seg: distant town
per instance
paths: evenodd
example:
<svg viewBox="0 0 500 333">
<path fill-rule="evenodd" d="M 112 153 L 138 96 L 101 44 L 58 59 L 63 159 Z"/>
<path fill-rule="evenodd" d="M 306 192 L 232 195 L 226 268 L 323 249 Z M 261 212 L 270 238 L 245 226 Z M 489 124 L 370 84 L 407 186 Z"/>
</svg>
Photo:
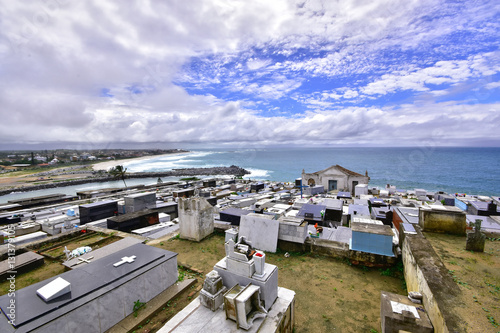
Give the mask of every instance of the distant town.
<svg viewBox="0 0 500 333">
<path fill-rule="evenodd" d="M 20 168 L 24 168 L 36 166 L 41 167 L 55 166 L 60 164 L 83 163 L 89 163 L 101 160 L 115 160 L 167 154 L 176 153 L 187 152 L 186 150 L 178 149 L 158 149 L 136 150 L 114 149 L 87 150 L 83 151 L 75 150 L 58 149 L 56 150 L 25 151 L 0 151 L 0 172 L 16 171 Z"/>
</svg>

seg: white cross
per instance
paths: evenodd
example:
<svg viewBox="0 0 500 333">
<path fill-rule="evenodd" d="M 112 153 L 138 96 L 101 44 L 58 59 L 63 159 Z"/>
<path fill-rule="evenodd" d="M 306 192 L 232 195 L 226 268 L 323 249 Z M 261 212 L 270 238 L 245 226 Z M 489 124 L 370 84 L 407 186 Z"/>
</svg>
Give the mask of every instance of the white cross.
<svg viewBox="0 0 500 333">
<path fill-rule="evenodd" d="M 117 267 L 125 263 L 131 263 L 135 261 L 136 255 L 129 257 L 123 257 L 121 258 L 122 260 L 112 265 L 115 267 Z"/>
<path fill-rule="evenodd" d="M 63 251 L 66 255 L 67 262 L 68 261 L 69 261 L 71 257 L 71 251 L 67 249 L 66 245 L 65 248 L 65 250 Z"/>
<path fill-rule="evenodd" d="M 88 263 L 90 263 L 90 260 L 94 258 L 95 257 L 91 256 L 86 259 L 78 257 L 80 258 L 78 258 L 79 262 L 76 264 L 79 264 L 83 262 Z"/>
</svg>

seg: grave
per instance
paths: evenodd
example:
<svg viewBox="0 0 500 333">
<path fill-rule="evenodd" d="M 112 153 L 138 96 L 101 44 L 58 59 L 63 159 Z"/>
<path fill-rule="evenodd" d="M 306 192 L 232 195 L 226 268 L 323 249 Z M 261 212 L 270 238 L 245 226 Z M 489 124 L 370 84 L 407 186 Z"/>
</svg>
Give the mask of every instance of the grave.
<svg viewBox="0 0 500 333">
<path fill-rule="evenodd" d="M 393 248 L 393 237 L 394 235 L 391 228 L 386 225 L 353 222 L 351 227 L 352 231 L 352 237 L 349 246 L 350 250 L 358 251 L 394 257 Z"/>
<path fill-rule="evenodd" d="M 305 188 L 304 191 L 304 195 L 311 196 L 315 196 L 315 195 L 324 193 L 324 186 L 322 185 L 316 185 L 314 186 L 310 186 Z"/>
<path fill-rule="evenodd" d="M 305 219 L 308 223 L 313 224 L 317 223 L 320 225 L 322 225 L 324 214 L 326 207 L 325 205 L 307 204 L 303 204 L 298 213 L 297 212 L 297 217 L 300 217 Z"/>
<path fill-rule="evenodd" d="M 220 211 L 219 216 L 220 221 L 227 222 L 231 223 L 231 225 L 239 226 L 240 225 L 241 217 L 248 214 L 252 213 L 252 211 L 235 208 L 227 208 L 226 210 Z"/>
<path fill-rule="evenodd" d="M 89 222 L 85 225 L 88 227 L 89 226 L 93 227 L 97 227 L 106 229 L 107 227 L 107 219 L 103 219 L 95 221 L 91 222 Z"/>
<path fill-rule="evenodd" d="M 262 214 L 251 213 L 247 215 L 242 216 L 239 231 L 239 237 L 243 236 L 252 243 L 253 247 L 260 250 L 272 252 L 276 252 L 279 228 L 280 223 L 271 216 Z"/>
<path fill-rule="evenodd" d="M 372 207 L 380 207 L 387 206 L 387 205 L 383 199 L 379 198 L 372 197 L 370 198 L 369 199 L 369 206 Z"/>
<path fill-rule="evenodd" d="M 225 243 L 226 257 L 214 266 L 214 270 L 208 274 L 199 296 L 171 319 L 167 322 L 165 326 L 159 329 L 157 333 L 179 333 L 196 332 L 200 333 L 227 332 L 271 332 L 287 333 L 294 331 L 294 306 L 295 292 L 277 286 L 278 273 L 277 266 L 265 264 L 265 254 L 261 252 L 254 252 L 248 244 L 244 244 L 243 240 L 236 244 L 231 240 Z M 258 254 L 262 255 L 260 265 L 262 269 L 262 275 L 255 271 L 261 269 L 253 267 Z M 221 295 L 225 289 L 230 290 L 224 293 L 224 308 L 222 310 Z M 241 271 L 252 272 L 249 277 L 246 273 L 241 275 Z M 229 261 L 235 262 L 228 265 Z"/>
<path fill-rule="evenodd" d="M 256 183 L 252 183 L 250 186 L 251 193 L 252 192 L 258 192 L 264 189 L 265 185 L 263 182 L 258 182 Z"/>
<path fill-rule="evenodd" d="M 434 328 L 423 306 L 411 302 L 407 297 L 400 295 L 384 291 L 381 291 L 381 323 L 382 333 L 397 333 L 402 331 L 406 331 L 416 333 L 434 333 Z"/>
<path fill-rule="evenodd" d="M 484 252 L 486 237 L 481 231 L 481 227 L 482 221 L 481 219 L 477 219 L 475 222 L 474 230 L 473 232 L 469 232 L 467 233 L 466 244 L 466 251 Z"/>
<path fill-rule="evenodd" d="M 402 223 L 417 224 L 419 223 L 419 209 L 417 208 L 401 207 L 394 207 L 393 216 L 393 223 L 394 227 L 396 230 L 400 230 L 400 226 Z"/>
<path fill-rule="evenodd" d="M 116 201 L 107 200 L 79 206 L 80 221 L 80 225 L 83 225 L 89 222 L 95 221 L 110 217 L 116 215 L 118 212 L 118 206 Z"/>
<path fill-rule="evenodd" d="M 489 217 L 485 216 L 473 215 L 467 215 L 466 217 L 468 225 L 474 225 L 477 219 L 481 219 L 481 231 L 487 235 L 487 237 L 496 238 L 500 235 L 500 217 L 496 216 Z"/>
<path fill-rule="evenodd" d="M 229 240 L 225 245 L 226 256 L 214 266 L 214 270 L 222 277 L 224 286 L 229 289 L 233 287 L 237 284 L 244 287 L 250 283 L 260 287 L 260 296 L 264 303 L 264 307 L 267 311 L 275 301 L 277 296 L 278 280 L 278 271 L 277 266 L 265 263 L 265 253 L 254 251 L 251 246 L 240 237 L 240 241 L 235 244 L 233 240 Z"/>
<path fill-rule="evenodd" d="M 48 237 L 46 233 L 41 231 L 39 231 L 32 233 L 17 237 L 11 240 L 11 244 L 13 244 L 17 246 L 28 243 L 43 239 Z"/>
<path fill-rule="evenodd" d="M 187 189 L 186 189 L 175 191 L 173 191 L 172 194 L 174 198 L 188 198 L 194 195 L 195 189 L 191 188 Z"/>
<path fill-rule="evenodd" d="M 115 242 L 105 246 L 101 248 L 96 249 L 91 252 L 83 254 L 79 257 L 63 262 L 63 265 L 70 269 L 80 268 L 84 266 L 88 263 L 105 257 L 134 245 L 139 244 L 143 242 L 143 240 L 133 237 L 126 237 Z"/>
<path fill-rule="evenodd" d="M 345 192 L 339 191 L 337 194 L 336 198 L 339 199 L 351 199 L 352 197 L 351 193 L 349 192 Z"/>
<path fill-rule="evenodd" d="M 281 217 L 279 220 L 279 226 L 278 239 L 291 242 L 303 244 L 308 235 L 308 223 L 302 219 L 291 217 Z"/>
<path fill-rule="evenodd" d="M 203 180 L 203 187 L 216 187 L 216 180 L 214 179 L 207 179 Z"/>
<path fill-rule="evenodd" d="M 386 206 L 384 207 L 372 207 L 371 211 L 371 215 L 373 219 L 379 220 L 383 222 L 383 224 L 388 225 L 392 227 L 393 214 L 392 209 Z"/>
<path fill-rule="evenodd" d="M 200 292 L 200 300 L 203 305 L 213 311 L 215 311 L 223 304 L 224 300 L 224 295 L 228 289 L 223 285 L 222 279 L 218 273 L 214 270 L 213 270 L 207 274 L 204 283 L 203 288 Z"/>
<path fill-rule="evenodd" d="M 113 217 L 107 219 L 107 228 L 121 231 L 126 232 L 130 232 L 135 229 L 145 227 L 159 223 L 159 219 L 158 212 L 149 209 L 145 209 L 137 212 L 131 213 L 126 214 Z"/>
<path fill-rule="evenodd" d="M 348 207 L 348 213 L 351 220 L 355 216 L 363 216 L 369 218 L 370 218 L 370 212 L 369 207 L 368 207 L 364 205 L 358 205 L 350 204 Z"/>
<path fill-rule="evenodd" d="M 41 222 L 40 224 L 43 232 L 45 232 L 51 235 L 55 235 L 73 229 L 75 225 L 78 225 L 79 221 L 79 217 L 73 217 L 65 215 L 61 215 L 63 216 L 58 216 L 47 219 Z"/>
<path fill-rule="evenodd" d="M 5 280 L 9 275 L 9 271 L 15 271 L 17 275 L 28 272 L 43 265 L 44 261 L 44 257 L 36 253 L 32 252 L 26 252 L 13 257 L 9 257 L 10 259 L 3 260 L 0 264 L 0 282 Z"/>
<path fill-rule="evenodd" d="M 214 232 L 214 210 L 213 206 L 209 204 L 205 198 L 199 197 L 194 197 L 192 198 L 179 198 L 178 204 L 179 210 L 179 233 L 181 238 L 196 241 L 198 242 Z"/>
<path fill-rule="evenodd" d="M 481 201 L 472 201 L 470 202 L 470 206 L 468 206 L 467 212 L 470 214 L 474 215 L 487 216 L 491 216 L 500 215 L 500 212 L 498 212 L 496 203 L 494 201 L 490 200 L 489 202 Z"/>
<path fill-rule="evenodd" d="M 170 201 L 172 202 L 163 202 L 157 203 L 155 208 L 151 208 L 152 211 L 157 211 L 160 215 L 160 213 L 164 213 L 170 215 L 171 219 L 174 219 L 178 217 L 178 206 L 177 202 Z"/>
<path fill-rule="evenodd" d="M 16 291 L 15 307 L 15 320 L 12 324 L 6 315 L 0 315 L 0 333 L 23 332 L 53 332 L 70 333 L 104 332 L 129 315 L 133 313 L 135 301 L 147 302 L 177 281 L 177 254 L 172 252 L 141 244 L 136 244 L 97 260 L 93 261 L 76 270 L 72 270 Z M 36 294 L 58 279 L 62 279 L 71 285 L 71 292 L 65 293 L 58 297 L 57 291 L 65 289 L 62 285 L 56 282 L 55 290 L 50 287 L 51 291 L 42 293 L 42 295 L 57 297 L 47 302 Z M 8 313 L 11 299 L 8 295 L 0 296 L 0 307 L 2 311 Z M 123 260 L 124 264 L 116 265 Z"/>
<path fill-rule="evenodd" d="M 22 222 L 15 226 L 14 234 L 16 237 L 39 231 L 41 230 L 41 226 L 39 223 L 33 222 Z M 0 229 L 0 237 L 1 235 L 5 236 L 8 236 L 12 229 L 9 229 L 4 227 Z"/>
<path fill-rule="evenodd" d="M 355 188 L 354 192 L 355 196 L 359 198 L 362 195 L 367 195 L 368 193 L 368 184 L 359 184 L 355 186 Z"/>
<path fill-rule="evenodd" d="M 142 210 L 156 207 L 156 194 L 152 192 L 147 193 L 142 193 L 129 195 L 124 197 L 125 209 L 125 213 L 132 213 L 137 212 Z"/>
<path fill-rule="evenodd" d="M 179 229 L 179 225 L 172 222 L 162 222 L 155 225 L 133 230 L 132 233 L 146 238 L 156 239 L 175 231 Z"/>
<path fill-rule="evenodd" d="M 460 208 L 452 206 L 432 205 L 428 206 L 422 207 L 419 210 L 419 224 L 423 231 L 432 232 L 442 232 L 464 236 L 466 233 L 466 214 Z"/>
<path fill-rule="evenodd" d="M 324 220 L 327 221 L 332 222 L 336 222 L 341 223 L 342 219 L 343 211 L 343 202 L 342 200 L 334 199 L 325 199 L 322 203 L 326 206 L 325 209 Z"/>
</svg>

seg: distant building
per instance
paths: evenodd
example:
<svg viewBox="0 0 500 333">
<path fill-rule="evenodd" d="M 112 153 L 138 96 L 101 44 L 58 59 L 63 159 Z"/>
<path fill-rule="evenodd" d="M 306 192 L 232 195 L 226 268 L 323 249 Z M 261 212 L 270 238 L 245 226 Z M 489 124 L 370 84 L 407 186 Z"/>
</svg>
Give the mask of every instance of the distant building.
<svg viewBox="0 0 500 333">
<path fill-rule="evenodd" d="M 368 173 L 364 175 L 355 172 L 338 165 L 334 165 L 323 170 L 311 173 L 306 173 L 303 169 L 302 174 L 302 179 L 303 185 L 313 186 L 322 185 L 328 191 L 337 190 L 346 191 L 353 193 L 357 184 L 368 184 L 369 180 Z"/>
</svg>

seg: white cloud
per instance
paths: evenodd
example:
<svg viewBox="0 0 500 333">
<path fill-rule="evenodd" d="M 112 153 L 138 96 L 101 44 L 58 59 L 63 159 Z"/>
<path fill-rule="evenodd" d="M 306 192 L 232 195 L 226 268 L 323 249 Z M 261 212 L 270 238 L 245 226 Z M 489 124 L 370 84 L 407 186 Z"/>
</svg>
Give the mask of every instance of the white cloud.
<svg viewBox="0 0 500 333">
<path fill-rule="evenodd" d="M 500 85 L 492 79 L 500 70 L 499 54 L 488 51 L 498 47 L 498 21 L 494 20 L 498 7 L 493 1 L 451 4 L 430 0 L 381 0 L 369 2 L 307 1 L 194 1 L 188 2 L 137 1 L 124 4 L 117 1 L 96 1 L 75 2 L 55 0 L 29 3 L 9 2 L 0 6 L 0 118 L 0 139 L 5 142 L 26 141 L 64 141 L 102 143 L 115 141 L 230 142 L 352 142 L 384 141 L 395 134 L 417 140 L 429 132 L 427 128 L 447 127 L 451 138 L 480 136 L 497 138 L 498 117 L 483 110 L 499 110 L 491 91 Z M 464 106 L 459 102 L 435 103 L 431 100 L 420 105 L 383 108 L 372 106 L 361 107 L 354 104 L 400 91 L 423 93 L 434 97 L 448 94 L 465 88 L 478 105 Z M 460 40 L 454 33 L 466 35 L 466 42 Z M 473 87 L 470 80 L 485 81 Z M 266 109 L 274 109 L 272 116 L 266 116 Z M 287 102 L 275 109 L 273 103 Z M 291 118 L 274 114 L 294 114 Z M 288 110 L 289 105 L 296 106 L 298 110 Z"/>
</svg>

